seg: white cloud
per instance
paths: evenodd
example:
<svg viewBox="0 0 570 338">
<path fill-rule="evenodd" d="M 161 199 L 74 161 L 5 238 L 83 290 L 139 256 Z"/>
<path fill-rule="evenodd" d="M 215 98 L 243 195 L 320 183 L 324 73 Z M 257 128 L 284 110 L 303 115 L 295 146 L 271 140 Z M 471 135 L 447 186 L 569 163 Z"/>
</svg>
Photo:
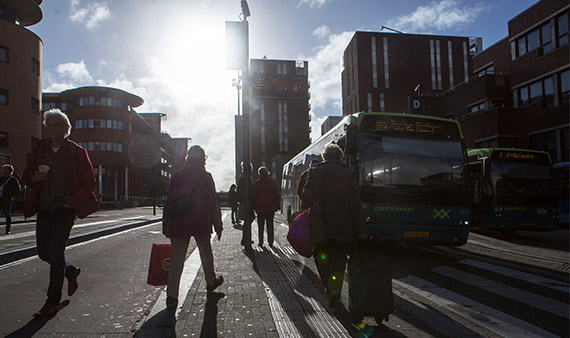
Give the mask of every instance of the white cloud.
<svg viewBox="0 0 570 338">
<path fill-rule="evenodd" d="M 302 7 L 300 6 L 306 5 L 312 8 L 318 8 L 322 6 L 330 0 L 299 0 L 297 7 Z"/>
<path fill-rule="evenodd" d="M 460 28 L 474 21 L 477 16 L 485 9 L 484 5 L 478 3 L 471 7 L 466 6 L 460 7 L 459 0 L 441 0 L 438 2 L 434 1 L 428 5 L 419 7 L 412 13 L 400 16 L 392 20 L 388 21 L 388 26 L 393 27 L 399 30 L 407 33 L 422 32 L 426 32 L 434 29 L 439 30 L 447 30 Z"/>
<path fill-rule="evenodd" d="M 311 138 L 314 142 L 320 135 L 320 126 L 327 116 L 334 115 L 342 115 L 341 86 L 342 56 L 350 40 L 354 36 L 354 31 L 346 31 L 339 34 L 330 34 L 326 43 L 313 48 L 311 57 L 301 56 L 300 59 L 307 59 L 309 63 L 309 76 L 311 83 L 311 98 L 312 114 L 311 129 L 312 127 Z"/>
<path fill-rule="evenodd" d="M 55 70 L 61 78 L 63 78 L 72 83 L 85 84 L 89 83 L 93 80 L 85 64 L 84 60 L 82 60 L 78 63 L 74 63 L 72 62 L 58 65 Z"/>
<path fill-rule="evenodd" d="M 312 32 L 313 35 L 321 39 L 325 38 L 326 37 L 330 34 L 330 29 L 325 25 L 321 25 Z"/>
<path fill-rule="evenodd" d="M 81 0 L 72 0 L 70 3 L 70 13 L 69 17 L 71 21 L 80 23 L 84 24 L 87 28 L 92 30 L 97 29 L 100 23 L 111 18 L 111 12 L 107 1 L 97 2 L 91 2 L 85 7 L 81 7 Z"/>
</svg>

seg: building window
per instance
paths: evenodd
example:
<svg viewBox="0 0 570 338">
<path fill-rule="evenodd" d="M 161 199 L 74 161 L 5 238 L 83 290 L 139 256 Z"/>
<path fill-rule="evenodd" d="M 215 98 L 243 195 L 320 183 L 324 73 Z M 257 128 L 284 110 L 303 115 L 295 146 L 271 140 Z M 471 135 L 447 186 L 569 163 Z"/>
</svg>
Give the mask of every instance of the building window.
<svg viewBox="0 0 570 338">
<path fill-rule="evenodd" d="M 9 91 L 5 89 L 0 89 L 0 105 L 8 106 L 9 102 L 8 97 L 9 99 Z"/>
<path fill-rule="evenodd" d="M 385 84 L 385 88 L 390 88 L 389 75 L 389 68 L 388 49 L 388 40 L 385 36 L 383 39 L 384 68 Z"/>
<path fill-rule="evenodd" d="M 450 41 L 448 41 L 448 58 L 449 70 L 449 74 L 450 88 L 454 88 L 453 66 L 452 47 L 452 42 Z"/>
<path fill-rule="evenodd" d="M 261 136 L 260 134 L 261 142 L 261 150 L 263 153 L 266 149 L 265 134 L 265 105 L 263 101 L 260 106 L 260 123 L 261 131 L 260 129 Z"/>
<path fill-rule="evenodd" d="M 282 66 L 279 62 L 277 65 L 277 72 L 278 74 L 282 74 Z"/>
<path fill-rule="evenodd" d="M 464 82 L 466 82 L 467 83 L 469 79 L 468 64 L 468 53 L 467 44 L 464 40 L 463 45 L 463 51 L 464 69 Z"/>
<path fill-rule="evenodd" d="M 551 52 L 552 48 L 551 41 L 551 32 L 550 23 L 548 22 L 541 27 L 541 45 L 543 53 L 547 53 Z"/>
<path fill-rule="evenodd" d="M 263 62 L 259 63 L 260 74 L 261 73 L 262 75 L 265 71 L 264 63 Z"/>
<path fill-rule="evenodd" d="M 9 146 L 9 140 L 8 133 L 4 132 L 0 132 L 0 148 L 7 149 Z"/>
<path fill-rule="evenodd" d="M 554 163 L 555 162 L 569 161 L 569 128 L 563 128 L 529 136 L 530 145 L 531 149 L 535 149 L 549 152 Z"/>
<path fill-rule="evenodd" d="M 430 40 L 430 57 L 431 71 L 432 89 L 437 89 L 436 80 L 436 76 L 435 57 L 435 53 L 434 40 Z"/>
<path fill-rule="evenodd" d="M 39 76 L 40 74 L 40 63 L 38 59 L 32 58 L 31 65 L 32 73 Z"/>
<path fill-rule="evenodd" d="M 557 46 L 560 47 L 568 44 L 569 24 L 568 16 L 569 12 L 565 12 L 556 18 L 556 26 L 557 42 Z"/>
<path fill-rule="evenodd" d="M 441 62 L 441 58 L 440 41 L 438 40 L 435 41 L 436 45 L 436 56 L 437 76 L 437 86 L 440 91 L 442 88 L 442 81 Z"/>
<path fill-rule="evenodd" d="M 288 151 L 288 134 L 287 101 L 282 100 L 278 100 L 278 117 L 279 139 L 279 151 Z"/>
<path fill-rule="evenodd" d="M 372 100 L 372 93 L 368 93 L 367 95 L 368 111 L 368 112 L 372 112 L 373 111 Z"/>
<path fill-rule="evenodd" d="M 548 77 L 532 83 L 530 85 L 519 88 L 519 97 L 520 107 L 531 103 L 543 102 L 543 108 L 546 108 L 554 106 L 554 94 L 553 77 Z"/>
<path fill-rule="evenodd" d="M 33 97 L 31 99 L 31 112 L 39 115 L 40 111 L 40 104 L 38 99 Z"/>
<path fill-rule="evenodd" d="M 67 111 L 67 103 L 63 102 L 65 103 L 61 103 L 61 111 L 63 111 L 63 112 Z"/>
<path fill-rule="evenodd" d="M 8 63 L 8 48 L 3 46 L 0 46 L 0 62 Z"/>
<path fill-rule="evenodd" d="M 516 46 L 517 58 L 538 48 L 542 48 L 542 53 L 549 53 L 552 49 L 551 40 L 551 31 L 550 22 L 547 22 L 540 27 L 533 30 L 516 40 Z M 566 27 L 566 33 L 567 31 L 567 25 Z"/>
<path fill-rule="evenodd" d="M 372 73 L 373 87 L 376 88 L 378 87 L 377 72 L 377 66 L 376 45 L 376 37 L 371 37 L 371 47 L 372 53 L 371 51 L 372 65 Z"/>
<path fill-rule="evenodd" d="M 384 97 L 384 93 L 380 93 L 379 95 L 380 99 L 380 112 L 384 112 L 385 110 L 385 104 Z"/>
<path fill-rule="evenodd" d="M 559 76 L 560 92 L 560 103 L 563 104 L 568 104 L 570 101 L 570 70 L 566 70 L 566 71 L 561 72 Z"/>
</svg>

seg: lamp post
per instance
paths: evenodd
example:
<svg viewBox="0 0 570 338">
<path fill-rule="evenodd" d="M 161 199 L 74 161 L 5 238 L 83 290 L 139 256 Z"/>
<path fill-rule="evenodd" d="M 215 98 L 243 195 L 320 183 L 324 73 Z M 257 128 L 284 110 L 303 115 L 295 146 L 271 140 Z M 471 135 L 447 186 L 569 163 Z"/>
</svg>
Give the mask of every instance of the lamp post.
<svg viewBox="0 0 570 338">
<path fill-rule="evenodd" d="M 250 94 L 249 71 L 249 43 L 248 24 L 247 19 L 251 14 L 246 0 L 240 1 L 242 11 L 240 20 L 241 19 L 246 28 L 244 52 L 246 60 L 245 69 L 242 70 L 242 122 L 243 133 L 242 137 L 243 141 L 243 169 L 244 195 L 243 201 L 244 207 L 244 223 L 243 228 L 242 243 L 246 251 L 251 251 L 251 225 L 253 221 L 250 210 L 253 209 L 251 198 L 250 199 L 252 186 L 251 184 L 250 147 Z"/>
</svg>

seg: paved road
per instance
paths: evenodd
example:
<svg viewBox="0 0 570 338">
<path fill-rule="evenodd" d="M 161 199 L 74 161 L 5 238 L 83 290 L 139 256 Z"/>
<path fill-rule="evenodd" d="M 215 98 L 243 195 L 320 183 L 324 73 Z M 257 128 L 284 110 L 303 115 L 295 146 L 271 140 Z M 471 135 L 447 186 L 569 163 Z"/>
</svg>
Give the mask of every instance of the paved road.
<svg viewBox="0 0 570 338">
<path fill-rule="evenodd" d="M 78 293 L 69 299 L 64 298 L 64 309 L 51 320 L 32 320 L 31 314 L 42 305 L 47 284 L 48 265 L 33 257 L 0 267 L 0 336 L 18 333 L 28 337 L 32 334 L 80 337 L 123 337 L 210 336 L 231 337 L 362 336 L 364 332 L 373 337 L 480 336 L 491 337 L 568 336 L 569 328 L 568 272 L 563 266 L 568 264 L 568 250 L 550 249 L 545 245 L 528 243 L 530 234 L 516 234 L 509 238 L 500 238 L 486 234 L 471 234 L 469 244 L 459 248 L 436 247 L 417 249 L 394 247 L 384 250 L 392 257 L 394 295 L 396 310 L 389 321 L 379 325 L 371 318 L 365 318 L 367 324 L 361 332 L 349 323 L 347 311 L 332 312 L 324 299 L 313 261 L 295 254 L 285 240 L 287 226 L 278 221 L 275 248 L 257 248 L 253 255 L 245 255 L 238 244 L 241 234 L 240 229 L 229 226 L 228 211 L 224 210 L 225 233 L 221 242 L 213 241 L 217 270 L 225 275 L 226 281 L 214 297 L 207 297 L 197 254 L 191 248 L 184 274 L 183 289 L 186 295 L 175 315 L 164 311 L 164 293 L 161 288 L 145 285 L 150 249 L 152 242 L 165 242 L 157 223 L 74 245 L 67 250 L 69 260 L 83 268 Z M 102 216 L 85 220 L 83 230 L 92 226 L 111 227 L 114 222 L 89 224 L 123 218 L 153 219 L 151 208 L 109 212 L 107 218 Z M 9 240 L 1 236 L 1 248 L 11 247 L 7 242 L 32 241 L 26 235 Z M 33 231 L 33 225 L 16 226 L 15 235 Z M 568 231 L 560 230 L 554 237 L 568 236 Z M 342 300 L 346 308 L 347 298 L 345 284 Z M 121 225 L 131 221 L 120 220 Z"/>
</svg>

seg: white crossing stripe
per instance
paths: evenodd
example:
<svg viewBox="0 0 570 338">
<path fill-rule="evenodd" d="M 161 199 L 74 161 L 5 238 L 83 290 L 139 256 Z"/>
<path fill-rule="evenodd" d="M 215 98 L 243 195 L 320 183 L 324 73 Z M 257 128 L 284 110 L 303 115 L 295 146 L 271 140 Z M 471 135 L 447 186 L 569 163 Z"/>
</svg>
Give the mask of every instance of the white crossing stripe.
<svg viewBox="0 0 570 338">
<path fill-rule="evenodd" d="M 476 275 L 458 270 L 445 266 L 441 266 L 430 270 L 445 276 L 495 294 L 506 297 L 512 300 L 520 302 L 548 312 L 568 318 L 569 316 L 569 308 L 568 304 L 546 297 L 529 292 L 480 277 Z"/>
<path fill-rule="evenodd" d="M 510 277 L 553 289 L 559 291 L 569 293 L 570 287 L 568 283 L 563 282 L 528 273 L 508 268 L 495 265 L 488 263 L 471 259 L 467 259 L 460 261 L 460 263 L 483 269 Z"/>
<path fill-rule="evenodd" d="M 395 280 L 394 278 L 393 283 L 409 290 L 468 320 L 477 324 L 499 335 L 506 337 L 557 337 L 556 335 L 521 320 L 460 295 L 427 281 L 412 275 L 403 278 Z"/>
</svg>

